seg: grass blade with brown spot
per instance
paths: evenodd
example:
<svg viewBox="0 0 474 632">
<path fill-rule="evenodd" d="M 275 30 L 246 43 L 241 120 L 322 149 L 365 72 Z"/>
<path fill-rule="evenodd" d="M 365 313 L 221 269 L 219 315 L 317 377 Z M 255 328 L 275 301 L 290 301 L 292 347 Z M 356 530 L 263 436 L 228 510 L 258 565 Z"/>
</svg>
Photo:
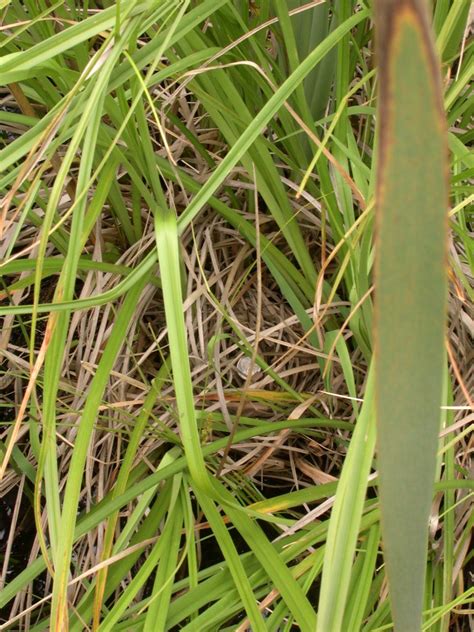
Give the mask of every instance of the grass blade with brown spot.
<svg viewBox="0 0 474 632">
<path fill-rule="evenodd" d="M 447 148 L 445 124 L 442 103 L 439 65 L 435 54 L 427 9 L 423 0 L 378 0 L 376 19 L 380 73 L 380 98 L 379 109 L 380 143 L 378 173 L 376 300 L 376 405 L 378 429 L 378 449 L 383 540 L 395 630 L 406 632 L 420 630 L 427 549 L 427 528 L 433 487 L 440 413 L 444 359 L 443 341 L 446 306 Z"/>
</svg>

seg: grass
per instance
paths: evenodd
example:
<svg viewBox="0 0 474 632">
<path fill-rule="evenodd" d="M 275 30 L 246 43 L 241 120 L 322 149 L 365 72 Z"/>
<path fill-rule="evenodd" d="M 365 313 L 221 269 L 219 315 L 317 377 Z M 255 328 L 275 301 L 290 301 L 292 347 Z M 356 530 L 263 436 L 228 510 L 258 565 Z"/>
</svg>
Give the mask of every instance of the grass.
<svg viewBox="0 0 474 632">
<path fill-rule="evenodd" d="M 421 241 L 443 244 L 443 227 L 434 235 L 427 195 L 443 182 L 441 152 L 416 139 L 432 136 L 429 89 L 418 103 L 404 99 L 400 126 L 419 108 L 412 130 L 392 132 L 416 167 L 378 171 L 375 158 L 386 140 L 377 125 L 386 77 L 375 68 L 372 3 L 343 0 L 310 3 L 231 0 L 32 3 L 12 1 L 0 4 L 1 137 L 1 369 L 0 500 L 5 518 L 0 526 L 0 630 L 175 630 L 370 631 L 420 629 L 438 632 L 467 630 L 472 622 L 472 369 L 473 278 L 471 117 L 469 82 L 474 61 L 467 1 L 435 0 L 430 18 L 439 56 L 449 152 L 449 240 L 446 294 L 443 261 L 422 267 L 413 303 L 396 315 L 383 246 L 377 241 L 384 230 L 405 245 L 413 212 L 407 203 L 396 228 L 378 222 L 391 214 L 375 199 L 376 185 L 418 191 L 419 236 L 400 264 L 409 264 L 408 278 L 425 251 Z M 449 320 L 434 344 L 422 326 L 410 372 L 392 371 L 394 354 L 406 347 L 381 345 L 425 317 L 427 287 L 440 294 L 438 321 Z M 400 396 L 400 379 L 420 371 L 435 381 L 416 390 L 422 404 Z M 386 468 L 384 459 L 398 450 L 416 466 L 408 483 Z M 413 575 L 411 619 L 400 618 L 408 603 L 393 561 L 411 553 L 402 571 Z M 400 402 L 413 416 L 392 436 L 384 428 L 384 414 Z M 423 449 L 415 433 L 421 414 L 427 414 L 431 437 Z M 423 497 L 424 514 L 411 513 L 410 490 Z M 410 78 L 402 58 L 399 83 Z M 381 406 L 380 387 L 394 402 Z M 448 214 L 440 193 L 438 218 Z M 378 372 L 387 351 L 385 377 Z"/>
</svg>

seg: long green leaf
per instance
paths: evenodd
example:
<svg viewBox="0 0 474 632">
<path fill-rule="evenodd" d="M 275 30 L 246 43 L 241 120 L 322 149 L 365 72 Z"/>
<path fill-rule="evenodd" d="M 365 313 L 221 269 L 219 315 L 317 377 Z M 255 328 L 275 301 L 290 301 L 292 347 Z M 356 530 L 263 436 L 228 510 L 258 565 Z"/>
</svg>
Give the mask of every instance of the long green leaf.
<svg viewBox="0 0 474 632">
<path fill-rule="evenodd" d="M 337 632 L 341 629 L 350 582 L 353 562 L 366 492 L 367 484 L 375 446 L 374 402 L 373 383 L 373 370 L 369 369 L 365 399 L 354 432 L 338 486 L 335 502 L 330 521 L 325 554 L 317 623 L 317 632 Z"/>
<path fill-rule="evenodd" d="M 38 68 L 50 64 L 54 57 L 91 38 L 111 29 L 115 23 L 116 7 L 111 7 L 95 14 L 82 22 L 61 31 L 52 37 L 47 39 L 24 51 L 12 53 L 3 57 L 0 61 L 1 85 L 15 82 L 38 73 Z M 123 3 L 127 13 L 135 14 L 143 10 L 143 8 L 136 9 L 137 0 L 129 3 Z M 49 71 L 53 74 L 58 72 L 58 67 L 51 66 Z"/>
<path fill-rule="evenodd" d="M 444 360 L 443 340 L 446 304 L 447 139 L 442 104 L 439 65 L 436 58 L 425 0 L 378 0 L 376 19 L 380 73 L 380 94 L 379 113 L 380 139 L 378 179 L 375 354 L 376 358 L 376 401 L 383 542 L 395 629 L 403 632 L 420 630 L 427 545 L 427 528 L 434 479 Z"/>
<path fill-rule="evenodd" d="M 170 210 L 161 209 L 155 213 L 155 229 L 156 241 L 161 273 L 165 310 L 170 348 L 170 354 L 177 404 L 181 436 L 191 475 L 195 483 L 202 489 L 210 490 L 208 475 L 203 458 L 199 433 L 196 421 L 196 413 L 194 405 L 192 384 L 187 347 L 186 334 L 182 304 L 178 238 L 176 218 Z"/>
<path fill-rule="evenodd" d="M 122 344 L 124 336 L 128 329 L 135 305 L 149 277 L 145 277 L 130 290 L 125 299 L 122 306 L 117 315 L 113 328 L 92 383 L 89 396 L 85 405 L 78 428 L 74 449 L 71 460 L 70 474 L 66 484 L 65 497 L 61 516 L 62 522 L 61 538 L 58 544 L 58 560 L 53 591 L 53 612 L 57 612 L 59 618 L 66 609 L 64 587 L 67 583 L 76 520 L 79 495 L 90 439 L 103 393 L 110 375 L 111 369 Z M 60 630 L 64 622 L 56 619 L 51 625 L 52 629 Z"/>
<path fill-rule="evenodd" d="M 363 10 L 352 16 L 331 33 L 321 44 L 317 46 L 286 80 L 268 101 L 223 159 L 199 192 L 193 199 L 182 215 L 180 224 L 185 226 L 196 216 L 216 190 L 223 182 L 230 171 L 242 157 L 275 114 L 293 92 L 295 88 L 337 43 L 340 39 L 367 16 L 367 11 Z"/>
</svg>

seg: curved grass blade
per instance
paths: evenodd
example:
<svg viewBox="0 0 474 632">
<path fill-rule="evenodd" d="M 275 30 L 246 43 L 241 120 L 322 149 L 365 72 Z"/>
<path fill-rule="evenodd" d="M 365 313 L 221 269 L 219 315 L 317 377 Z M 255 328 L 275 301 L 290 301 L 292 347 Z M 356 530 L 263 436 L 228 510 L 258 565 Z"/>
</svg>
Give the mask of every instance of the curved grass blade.
<svg viewBox="0 0 474 632">
<path fill-rule="evenodd" d="M 380 142 L 377 183 L 378 206 L 375 326 L 376 391 L 382 532 L 395 631 L 419 630 L 421 625 L 424 579 L 426 566 L 427 529 L 435 472 L 437 436 L 439 430 L 444 358 L 443 340 L 446 307 L 447 141 L 441 94 L 440 75 L 424 0 L 378 0 L 376 17 L 380 74 L 380 99 L 379 108 Z"/>
</svg>

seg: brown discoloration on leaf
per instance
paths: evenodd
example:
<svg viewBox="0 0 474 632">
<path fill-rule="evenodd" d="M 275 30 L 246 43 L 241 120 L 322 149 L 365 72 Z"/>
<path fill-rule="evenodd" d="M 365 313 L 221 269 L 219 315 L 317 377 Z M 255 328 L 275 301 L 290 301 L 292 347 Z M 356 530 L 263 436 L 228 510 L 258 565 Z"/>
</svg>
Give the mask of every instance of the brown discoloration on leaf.
<svg viewBox="0 0 474 632">
<path fill-rule="evenodd" d="M 446 134 L 447 128 L 443 100 L 443 91 L 439 61 L 437 56 L 435 44 L 427 14 L 425 0 L 376 0 L 375 5 L 376 33 L 376 49 L 379 79 L 379 97 L 378 112 L 379 142 L 377 158 L 378 164 L 378 173 L 376 189 L 377 193 L 376 197 L 378 206 L 384 197 L 383 180 L 387 153 L 392 143 L 393 130 L 392 111 L 394 102 L 393 75 L 393 61 L 397 51 L 401 31 L 404 26 L 410 23 L 419 32 L 427 62 L 430 68 L 430 78 L 432 82 L 434 101 L 438 111 L 438 119 L 440 131 Z M 448 161 L 446 161 L 445 181 L 449 181 Z M 379 233 L 379 214 L 376 213 L 376 233 Z M 447 264 L 447 240 L 446 242 L 446 266 Z M 448 147 L 446 142 L 446 156 L 448 156 Z M 449 219 L 446 215 L 446 226 Z M 450 204 L 447 198 L 446 205 Z"/>
<path fill-rule="evenodd" d="M 436 55 L 435 47 L 427 14 L 425 0 L 376 0 L 375 5 L 376 37 L 376 49 L 379 79 L 379 128 L 380 142 L 378 155 L 379 173 L 383 170 L 384 166 L 386 150 L 390 143 L 390 136 L 391 108 L 393 101 L 392 71 L 391 69 L 401 29 L 409 22 L 418 30 L 423 43 L 433 85 L 433 91 L 437 98 L 436 103 L 439 114 L 439 122 L 443 132 L 446 127 L 442 97 L 442 85 L 438 59 Z M 378 190 L 378 200 L 382 192 Z"/>
<path fill-rule="evenodd" d="M 435 470 L 444 362 L 443 343 L 446 303 L 446 251 L 448 192 L 446 127 L 443 110 L 440 72 L 425 0 L 379 0 L 376 4 L 377 47 L 380 73 L 379 98 L 379 132 L 376 229 L 377 256 L 375 270 L 376 285 L 374 345 L 376 376 L 376 401 L 382 530 L 395 629 L 399 631 L 420 629 L 421 621 L 429 509 Z"/>
</svg>

